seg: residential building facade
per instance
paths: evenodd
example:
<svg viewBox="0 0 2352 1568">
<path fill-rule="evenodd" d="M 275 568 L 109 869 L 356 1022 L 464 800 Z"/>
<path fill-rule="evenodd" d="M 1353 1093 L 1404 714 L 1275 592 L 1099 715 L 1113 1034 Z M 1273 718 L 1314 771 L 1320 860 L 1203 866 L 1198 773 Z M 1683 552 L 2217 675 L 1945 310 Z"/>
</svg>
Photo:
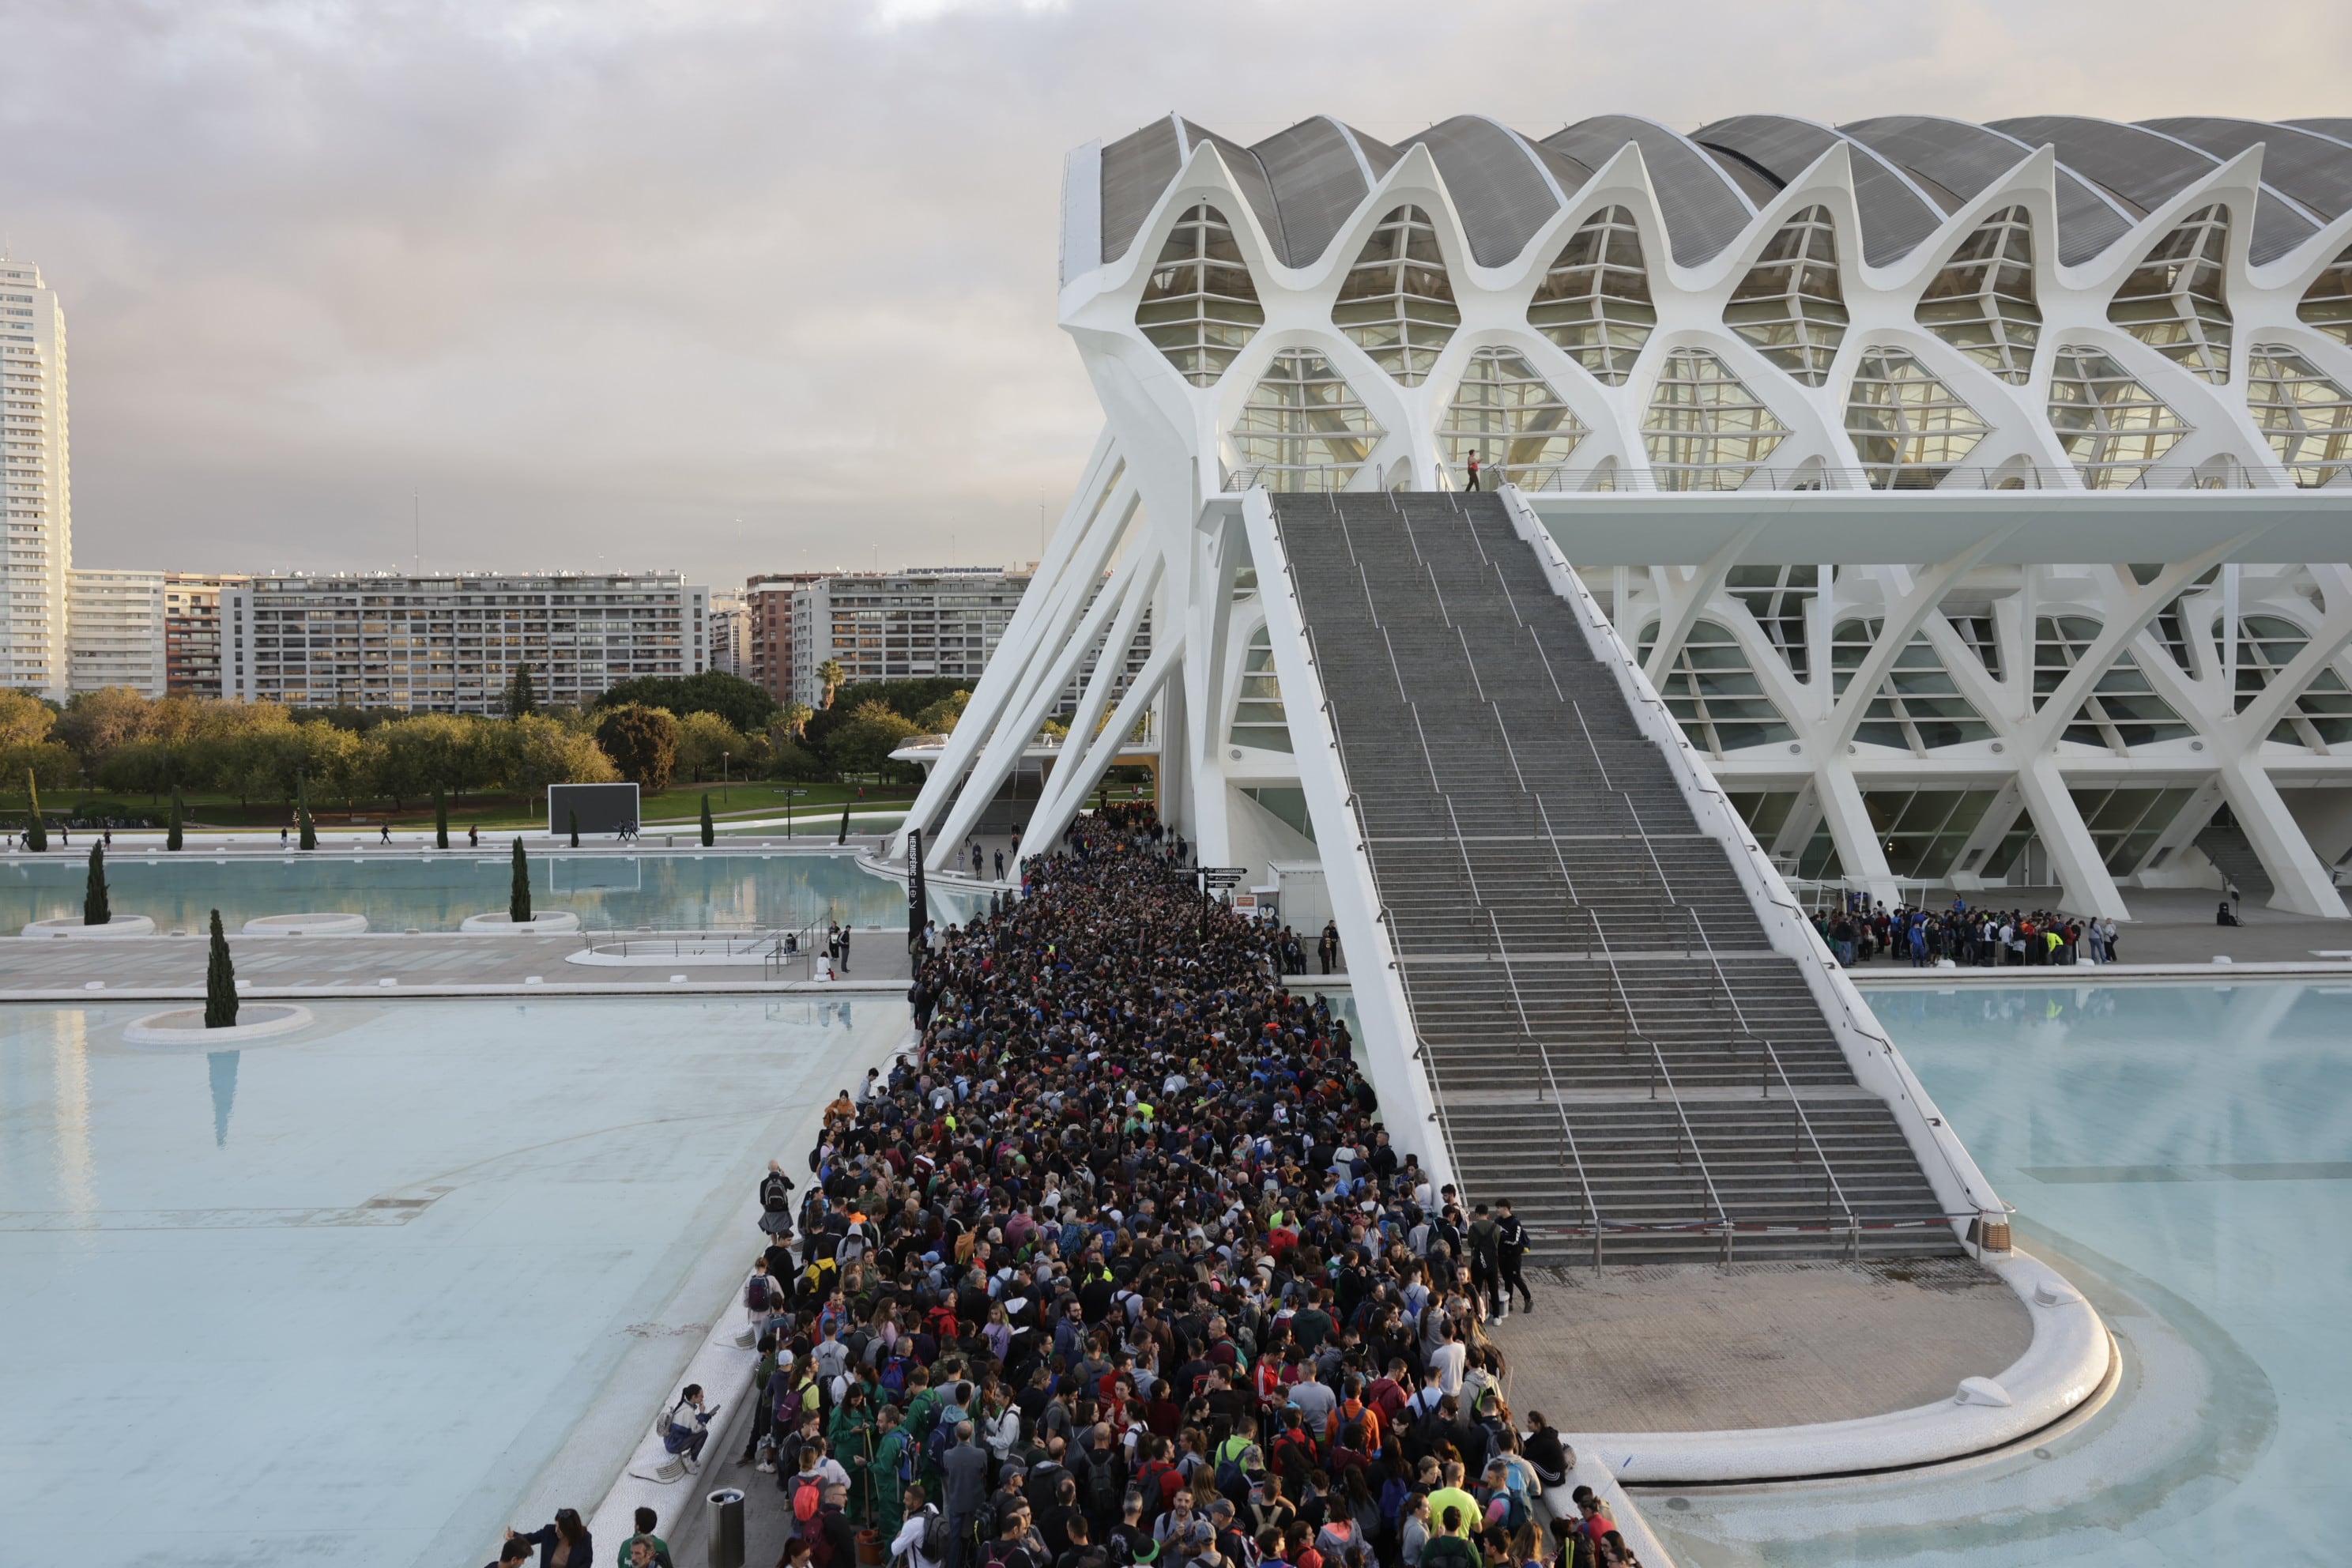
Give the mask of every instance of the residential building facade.
<svg viewBox="0 0 2352 1568">
<path fill-rule="evenodd" d="M 162 572 L 77 568 L 70 571 L 68 605 L 68 691 L 79 693 L 120 687 L 150 698 L 163 697 L 168 689 L 166 578 Z"/>
<path fill-rule="evenodd" d="M 164 575 L 164 612 L 166 689 L 170 694 L 217 700 L 224 695 L 221 594 L 225 587 L 245 585 L 251 578 L 241 574 L 173 574 Z"/>
<path fill-rule="evenodd" d="M 483 713 L 499 711 L 516 669 L 528 664 L 541 702 L 585 704 L 619 681 L 643 677 L 691 675 L 709 668 L 709 591 L 673 574 L 298 574 L 260 576 L 221 591 L 226 694 L 236 700 L 277 701 L 294 707 L 355 707 Z"/>
<path fill-rule="evenodd" d="M 796 701 L 793 656 L 794 595 L 806 587 L 823 582 L 831 573 L 770 574 L 750 579 L 745 589 L 746 677 L 767 690 L 780 702 Z"/>
<path fill-rule="evenodd" d="M 741 677 L 745 675 L 749 660 L 749 612 L 742 595 L 735 594 L 713 594 L 709 611 L 709 669 Z"/>
<path fill-rule="evenodd" d="M 68 626 L 71 532 L 67 335 L 62 306 L 36 267 L 24 261 L 0 260 L 0 501 L 4 501 L 8 541 L 0 575 L 0 684 L 61 700 L 68 693 Z"/>
</svg>

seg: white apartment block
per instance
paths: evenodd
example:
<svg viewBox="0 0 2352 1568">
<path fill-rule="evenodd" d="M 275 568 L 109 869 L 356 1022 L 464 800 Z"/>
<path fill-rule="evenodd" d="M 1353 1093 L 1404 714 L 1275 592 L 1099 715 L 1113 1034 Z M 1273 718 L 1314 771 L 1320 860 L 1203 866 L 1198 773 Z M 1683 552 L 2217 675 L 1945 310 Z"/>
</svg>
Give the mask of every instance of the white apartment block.
<svg viewBox="0 0 2352 1568">
<path fill-rule="evenodd" d="M 71 541 L 66 331 L 61 305 L 31 264 L 0 258 L 0 497 L 7 527 L 6 552 L 0 576 L 0 686 L 27 689 L 61 700 L 68 693 L 67 616 Z"/>
<path fill-rule="evenodd" d="M 166 695 L 168 685 L 166 577 L 162 572 L 75 568 L 68 574 L 68 687 L 75 694 L 120 686 L 153 699 Z"/>
<path fill-rule="evenodd" d="M 845 682 L 943 677 L 975 685 L 1030 582 L 1030 567 L 908 568 L 893 574 L 840 574 L 809 583 L 793 591 L 791 636 L 792 698 L 816 707 L 824 695 L 818 669 L 829 658 L 842 665 Z M 1146 614 L 1126 654 L 1129 679 L 1139 672 L 1150 654 L 1151 625 Z M 1055 711 L 1072 710 L 1097 659 L 1089 652 L 1065 691 Z"/>
<path fill-rule="evenodd" d="M 709 668 L 709 590 L 673 574 L 481 574 L 261 575 L 221 593 L 226 695 L 236 700 L 271 700 L 294 707 L 359 707 L 480 713 L 499 711 L 516 668 L 530 666 L 536 699 L 542 703 L 586 704 L 612 685 L 640 677 L 692 675 Z"/>
<path fill-rule="evenodd" d="M 711 596 L 709 612 L 709 669 L 742 677 L 746 675 L 749 662 L 750 612 L 741 594 L 716 594 Z"/>
</svg>

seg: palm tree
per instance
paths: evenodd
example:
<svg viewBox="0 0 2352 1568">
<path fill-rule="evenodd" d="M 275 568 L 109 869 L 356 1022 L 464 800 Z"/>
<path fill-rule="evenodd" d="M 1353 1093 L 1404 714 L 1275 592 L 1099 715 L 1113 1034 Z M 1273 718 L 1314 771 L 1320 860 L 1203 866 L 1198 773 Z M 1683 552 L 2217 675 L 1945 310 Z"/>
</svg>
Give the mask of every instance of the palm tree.
<svg viewBox="0 0 2352 1568">
<path fill-rule="evenodd" d="M 806 728 L 815 711 L 803 702 L 793 701 L 783 705 L 781 710 L 780 721 L 785 734 L 795 742 L 804 741 Z"/>
<path fill-rule="evenodd" d="M 837 688 L 846 679 L 846 671 L 837 659 L 828 658 L 817 667 L 816 675 L 824 684 L 824 707 L 829 709 L 833 702 Z"/>
</svg>

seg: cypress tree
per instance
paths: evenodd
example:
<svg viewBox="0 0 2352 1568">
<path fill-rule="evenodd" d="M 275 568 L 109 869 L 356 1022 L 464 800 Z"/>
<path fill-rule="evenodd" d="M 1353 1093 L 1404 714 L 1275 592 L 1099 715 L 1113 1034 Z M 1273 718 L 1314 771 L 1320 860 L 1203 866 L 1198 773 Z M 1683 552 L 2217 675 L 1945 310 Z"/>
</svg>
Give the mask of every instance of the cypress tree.
<svg viewBox="0 0 2352 1568">
<path fill-rule="evenodd" d="M 306 775 L 298 774 L 297 814 L 299 849 L 315 850 L 318 846 L 317 835 L 308 802 Z"/>
<path fill-rule="evenodd" d="M 29 767 L 26 770 L 29 807 L 26 840 L 28 849 L 37 852 L 46 851 L 47 846 L 46 826 L 37 795 L 37 790 L 32 771 Z"/>
<path fill-rule="evenodd" d="M 170 851 L 181 851 L 184 847 L 184 809 L 181 789 L 175 785 L 173 790 L 167 829 L 166 848 Z"/>
<path fill-rule="evenodd" d="M 232 962 L 219 910 L 215 908 L 210 914 L 210 945 L 207 969 L 205 1023 L 206 1029 L 236 1026 L 239 1005 Z"/>
<path fill-rule="evenodd" d="M 531 897 L 529 872 L 522 838 L 519 835 L 512 840 L 512 866 L 509 910 L 510 922 L 519 925 L 530 924 L 532 920 Z"/>
<path fill-rule="evenodd" d="M 850 820 L 851 809 L 848 804 L 845 802 L 836 844 L 845 845 Z"/>
<path fill-rule="evenodd" d="M 567 814 L 569 831 L 569 846 L 575 848 L 580 847 L 580 832 L 576 809 L 569 809 Z"/>
<path fill-rule="evenodd" d="M 103 844 L 93 843 L 90 850 L 85 896 L 84 922 L 86 926 L 102 926 L 110 922 L 110 909 L 103 858 Z"/>
<path fill-rule="evenodd" d="M 700 843 L 707 847 L 715 844 L 715 830 L 708 793 L 701 795 L 700 823 Z"/>
<path fill-rule="evenodd" d="M 445 850 L 449 847 L 447 813 L 446 800 L 442 788 L 436 784 L 435 791 L 436 826 L 436 844 L 437 848 Z"/>
</svg>

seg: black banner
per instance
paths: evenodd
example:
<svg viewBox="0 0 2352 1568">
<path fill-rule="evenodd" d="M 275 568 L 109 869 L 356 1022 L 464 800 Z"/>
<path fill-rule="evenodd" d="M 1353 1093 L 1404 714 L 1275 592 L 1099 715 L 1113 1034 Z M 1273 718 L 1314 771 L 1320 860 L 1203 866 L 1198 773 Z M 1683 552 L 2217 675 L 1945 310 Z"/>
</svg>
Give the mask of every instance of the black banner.
<svg viewBox="0 0 2352 1568">
<path fill-rule="evenodd" d="M 926 920 L 926 897 L 922 847 L 922 830 L 919 827 L 909 829 L 908 834 L 908 951 L 914 952 L 922 942 Z"/>
</svg>

